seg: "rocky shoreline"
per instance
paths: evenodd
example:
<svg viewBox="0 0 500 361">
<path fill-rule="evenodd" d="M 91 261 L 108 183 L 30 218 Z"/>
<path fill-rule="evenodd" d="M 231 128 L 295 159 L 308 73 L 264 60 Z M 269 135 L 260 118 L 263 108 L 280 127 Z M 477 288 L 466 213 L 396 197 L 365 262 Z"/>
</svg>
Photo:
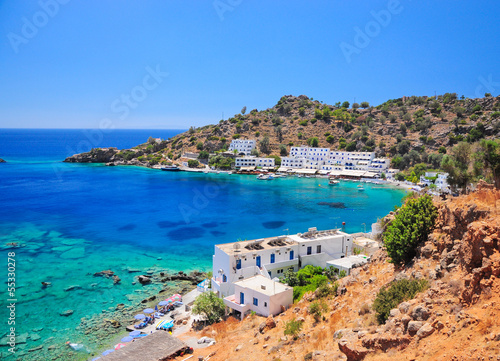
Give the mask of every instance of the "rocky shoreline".
<svg viewBox="0 0 500 361">
<path fill-rule="evenodd" d="M 161 285 L 161 291 L 152 291 L 140 301 L 127 305 L 120 303 L 107 309 L 103 309 L 101 313 L 95 314 L 90 317 L 82 317 L 75 329 L 81 335 L 78 339 L 66 340 L 84 344 L 89 352 L 74 351 L 65 344 L 56 341 L 54 337 L 44 340 L 43 344 L 29 349 L 21 348 L 16 352 L 17 360 L 65 360 L 69 359 L 77 361 L 89 359 L 89 355 L 97 355 L 104 350 L 111 347 L 115 339 L 126 333 L 126 327 L 136 323 L 134 316 L 146 308 L 154 308 L 160 300 L 163 300 L 175 293 L 185 294 L 194 289 L 196 285 L 206 278 L 206 273 L 194 271 L 187 274 L 181 271 L 177 273 L 159 272 L 152 273 L 139 270 L 129 270 L 138 273 L 134 278 L 135 282 L 140 283 L 146 288 L 150 285 Z M 104 270 L 93 274 L 94 277 L 100 277 L 109 278 L 115 284 L 121 282 L 119 278 L 112 270 Z M 19 337 L 33 340 L 38 330 L 33 330 Z M 72 310 L 64 311 L 71 314 Z M 71 288 L 69 292 L 78 288 Z M 68 315 L 61 314 L 62 318 Z M 60 330 L 63 332 L 72 330 Z"/>
</svg>

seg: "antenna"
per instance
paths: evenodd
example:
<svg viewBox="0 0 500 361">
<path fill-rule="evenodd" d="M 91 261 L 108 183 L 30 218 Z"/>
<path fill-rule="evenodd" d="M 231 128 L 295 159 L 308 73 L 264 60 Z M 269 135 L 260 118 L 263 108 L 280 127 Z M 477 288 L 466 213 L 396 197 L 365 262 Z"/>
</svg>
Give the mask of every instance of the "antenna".
<svg viewBox="0 0 500 361">
<path fill-rule="evenodd" d="M 289 235 L 289 228 L 285 229 L 283 229 L 283 231 L 287 231 L 287 235 Z"/>
</svg>

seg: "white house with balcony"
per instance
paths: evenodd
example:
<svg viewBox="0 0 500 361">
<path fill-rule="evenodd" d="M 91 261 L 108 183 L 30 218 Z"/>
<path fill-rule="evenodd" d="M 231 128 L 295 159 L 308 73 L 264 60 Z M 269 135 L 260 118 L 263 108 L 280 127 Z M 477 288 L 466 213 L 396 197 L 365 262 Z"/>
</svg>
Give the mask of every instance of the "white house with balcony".
<svg viewBox="0 0 500 361">
<path fill-rule="evenodd" d="M 229 147 L 228 151 L 232 152 L 237 151 L 237 154 L 250 155 L 253 149 L 255 149 L 256 145 L 256 140 L 255 140 L 233 139 Z"/>
<path fill-rule="evenodd" d="M 436 185 L 436 189 L 441 192 L 445 192 L 445 193 L 450 191 L 449 186 L 448 182 L 447 184 L 448 173 L 428 172 L 426 172 L 425 175 L 420 176 L 420 183 L 421 183 L 426 186 L 431 186 L 429 185 L 434 184 Z"/>
<path fill-rule="evenodd" d="M 295 271 L 307 265 L 326 267 L 327 261 L 348 256 L 352 253 L 353 237 L 346 233 L 336 230 L 319 231 L 315 228 L 310 228 L 307 232 L 294 235 L 287 235 L 269 238 L 215 245 L 213 260 L 213 268 L 212 289 L 218 293 L 219 297 L 226 297 L 234 293 L 234 283 L 258 275 L 271 279 L 275 277 L 281 277 L 285 271 L 292 267 Z"/>
<path fill-rule="evenodd" d="M 244 315 L 252 311 L 262 316 L 277 315 L 290 306 L 293 302 L 293 287 L 288 286 L 279 282 L 274 281 L 261 275 L 258 275 L 239 281 L 234 284 L 234 293 L 228 296 L 223 299 L 225 305 L 239 315 L 243 319 Z"/>
<path fill-rule="evenodd" d="M 250 156 L 245 156 L 243 157 L 239 157 L 235 159 L 235 168 L 248 167 L 273 168 L 275 167 L 275 159 L 273 158 L 265 158 Z"/>
</svg>

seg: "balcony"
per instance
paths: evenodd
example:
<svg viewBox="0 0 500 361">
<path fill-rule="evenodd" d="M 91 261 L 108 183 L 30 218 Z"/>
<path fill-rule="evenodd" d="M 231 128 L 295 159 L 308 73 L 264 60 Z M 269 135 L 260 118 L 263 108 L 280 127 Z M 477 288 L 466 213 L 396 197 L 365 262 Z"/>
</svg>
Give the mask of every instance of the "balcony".
<svg viewBox="0 0 500 361">
<path fill-rule="evenodd" d="M 233 294 L 223 299 L 225 305 L 230 308 L 240 312 L 243 314 L 249 310 L 250 308 L 250 304 L 240 304 L 236 298 L 235 294 Z"/>
</svg>

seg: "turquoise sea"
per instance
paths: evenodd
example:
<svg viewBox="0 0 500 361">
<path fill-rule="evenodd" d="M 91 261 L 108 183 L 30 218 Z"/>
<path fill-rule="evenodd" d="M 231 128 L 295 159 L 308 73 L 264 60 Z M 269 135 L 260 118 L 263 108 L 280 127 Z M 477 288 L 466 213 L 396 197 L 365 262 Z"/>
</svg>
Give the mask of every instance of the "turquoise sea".
<svg viewBox="0 0 500 361">
<path fill-rule="evenodd" d="M 107 134 L 91 133 L 80 130 L 0 130 L 0 157 L 8 162 L 0 164 L 0 274 L 4 280 L 0 303 L 0 339 L 9 333 L 9 299 L 15 298 L 15 326 L 18 343 L 15 355 L 11 355 L 7 346 L 0 346 L 1 359 L 40 360 L 36 357 L 51 347 L 59 348 L 67 341 L 86 343 L 90 349 L 99 347 L 79 327 L 80 319 L 92 317 L 115 308 L 117 304 L 134 305 L 158 290 L 157 285 L 143 286 L 134 282 L 134 268 L 142 272 L 164 270 L 173 271 L 210 270 L 214 244 L 306 231 L 310 227 L 325 229 L 340 227 L 344 221 L 348 232 L 361 232 L 400 204 L 404 191 L 380 185 L 366 184 L 364 192 L 358 192 L 355 182 L 341 182 L 338 186 L 328 187 L 328 179 L 289 178 L 262 182 L 253 176 L 175 172 L 170 172 L 134 167 L 110 167 L 94 164 L 66 164 L 60 162 L 74 151 L 87 151 L 89 146 L 113 146 L 127 148 L 145 142 L 149 136 L 168 138 L 180 132 L 175 130 L 114 130 Z M 15 252 L 15 293 L 12 297 L 7 293 L 8 252 Z M 92 276 L 96 272 L 110 269 L 121 278 L 121 283 L 114 286 L 111 279 Z M 332 202 L 344 203 L 345 208 L 331 207 Z M 68 310 L 74 311 L 70 316 L 59 315 Z M 42 282 L 51 282 L 50 287 L 42 287 Z M 13 241 L 21 247 L 8 247 Z"/>
</svg>

